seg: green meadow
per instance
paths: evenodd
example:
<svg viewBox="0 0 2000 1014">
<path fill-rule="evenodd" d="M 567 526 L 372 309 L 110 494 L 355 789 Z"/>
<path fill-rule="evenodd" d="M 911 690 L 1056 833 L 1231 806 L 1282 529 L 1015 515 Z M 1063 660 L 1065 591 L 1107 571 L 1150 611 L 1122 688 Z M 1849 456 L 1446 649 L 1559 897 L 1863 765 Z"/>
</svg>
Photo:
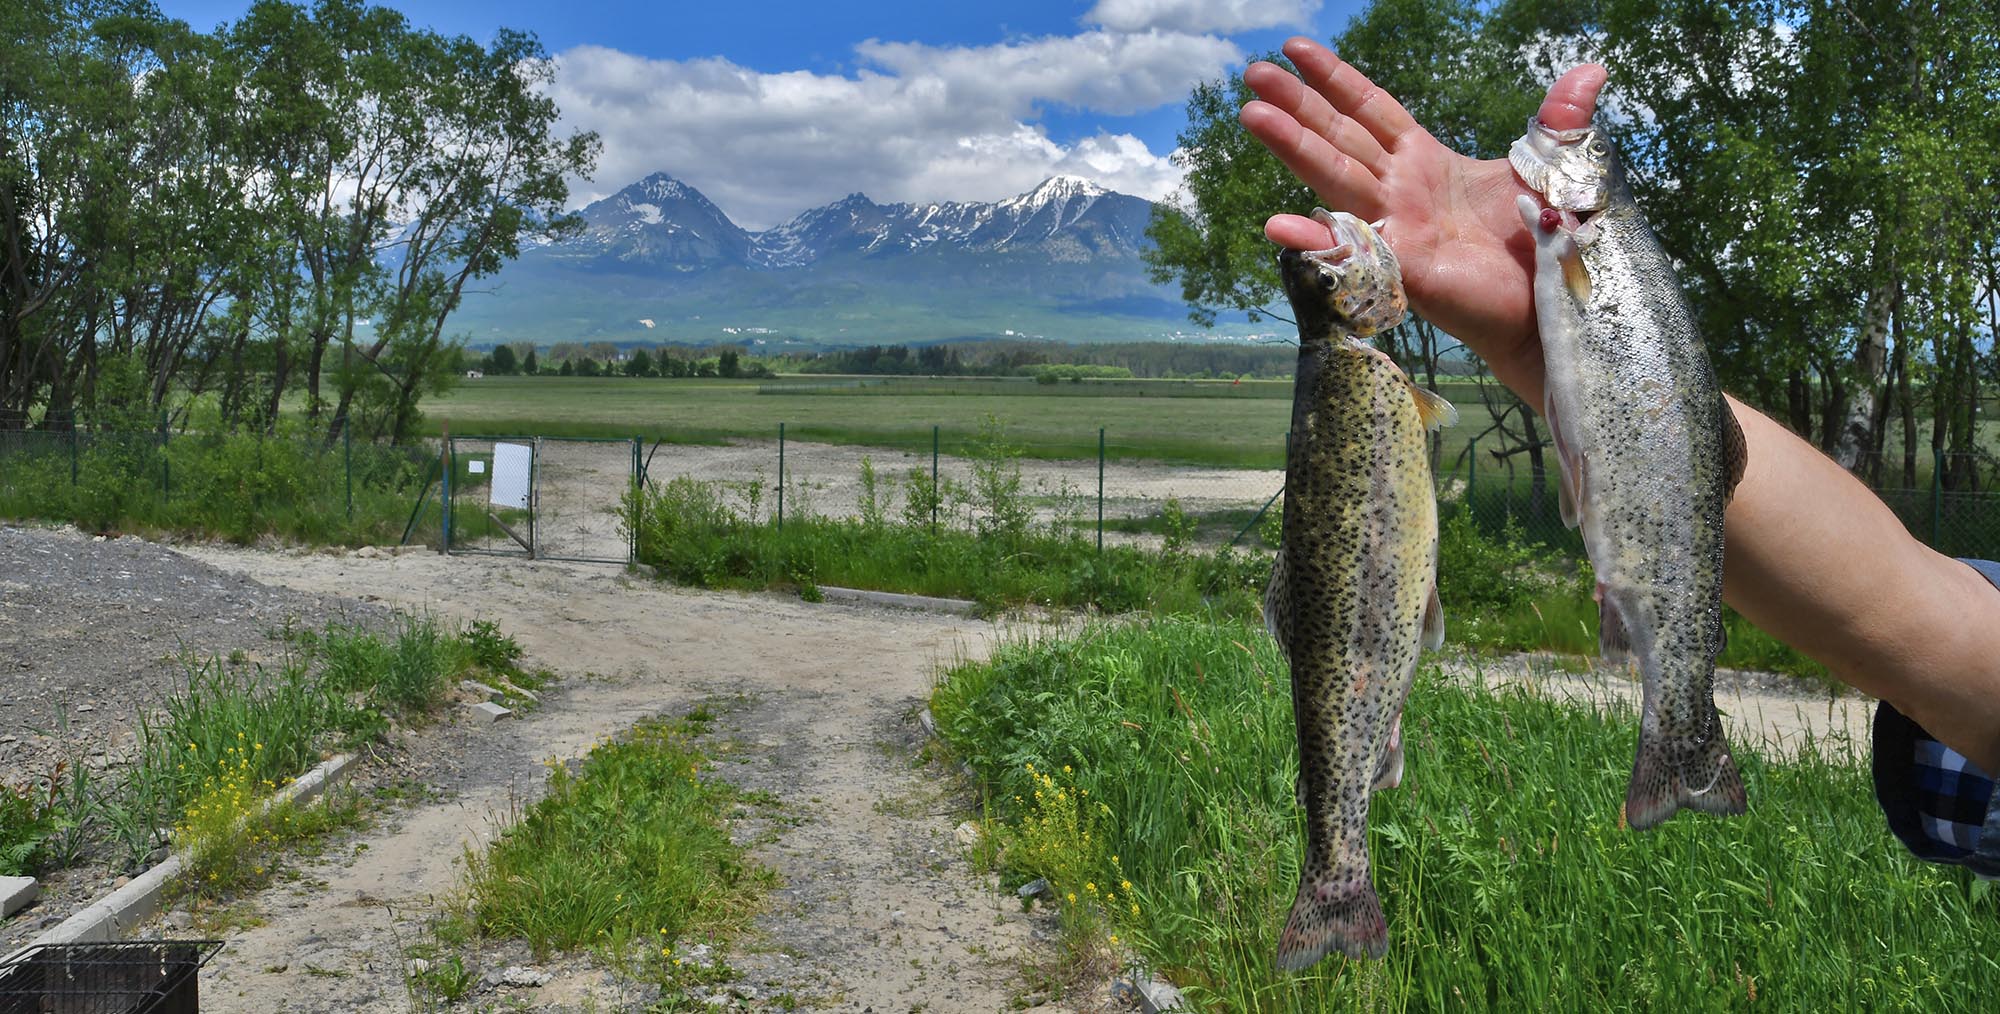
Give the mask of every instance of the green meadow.
<svg viewBox="0 0 2000 1014">
<path fill-rule="evenodd" d="M 424 405 L 431 426 L 463 435 L 636 436 L 679 442 L 716 442 L 732 438 L 775 438 L 782 422 L 788 439 L 911 449 L 929 449 L 934 425 L 945 453 L 963 452 L 990 417 L 1004 425 L 1008 440 L 1036 458 L 1082 458 L 1096 455 L 1100 427 L 1110 458 L 1258 468 L 1281 468 L 1293 393 L 1290 381 L 1114 380 L 1038 384 L 1028 378 L 934 378 L 787 376 L 773 380 L 523 377 L 492 377 L 467 381 Z M 1446 438 L 1448 461 L 1468 436 L 1485 427 L 1486 412 L 1472 384 L 1452 384 L 1445 391 L 1460 407 L 1462 422 Z"/>
</svg>

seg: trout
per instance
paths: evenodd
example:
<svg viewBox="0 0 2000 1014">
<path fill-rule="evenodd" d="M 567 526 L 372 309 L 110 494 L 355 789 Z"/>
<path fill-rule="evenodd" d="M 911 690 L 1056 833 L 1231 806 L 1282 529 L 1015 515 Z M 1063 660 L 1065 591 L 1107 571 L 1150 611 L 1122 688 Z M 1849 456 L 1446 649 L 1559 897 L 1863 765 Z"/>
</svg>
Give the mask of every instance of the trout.
<svg viewBox="0 0 2000 1014">
<path fill-rule="evenodd" d="M 1713 700 L 1714 663 L 1723 646 L 1722 591 L 1724 508 L 1744 469 L 1745 445 L 1737 421 L 1725 402 L 1669 259 L 1633 200 L 1619 157 L 1597 128 L 1554 132 L 1534 119 L 1509 156 L 1519 176 L 1551 206 L 1522 195 L 1516 203 L 1535 243 L 1534 300 L 1546 367 L 1544 412 L 1560 462 L 1562 518 L 1580 529 L 1598 584 L 1601 656 L 1635 666 L 1643 680 L 1641 731 L 1625 802 L 1625 818 L 1634 829 L 1652 828 L 1685 807 L 1717 814 L 1742 814 L 1748 803 Z"/>
<path fill-rule="evenodd" d="M 1369 226 L 1350 215 L 1313 214 L 1333 231 L 1337 245 L 1325 251 L 1282 251 L 1279 269 L 1301 332 L 1280 547 L 1265 601 L 1267 623 L 1290 663 L 1300 761 L 1298 793 L 1307 816 L 1308 840 L 1297 898 L 1280 937 L 1276 964 L 1284 970 L 1302 970 L 1335 950 L 1351 957 L 1380 957 L 1387 949 L 1386 923 L 1372 882 L 1366 835 L 1370 792 L 1400 776 L 1400 749 L 1395 743 L 1399 716 L 1421 646 L 1435 647 L 1442 641 L 1443 615 L 1436 596 L 1437 512 L 1425 433 L 1456 418 L 1449 401 L 1415 386 L 1388 356 L 1360 339 L 1401 321 L 1405 303 L 1395 256 Z"/>
</svg>

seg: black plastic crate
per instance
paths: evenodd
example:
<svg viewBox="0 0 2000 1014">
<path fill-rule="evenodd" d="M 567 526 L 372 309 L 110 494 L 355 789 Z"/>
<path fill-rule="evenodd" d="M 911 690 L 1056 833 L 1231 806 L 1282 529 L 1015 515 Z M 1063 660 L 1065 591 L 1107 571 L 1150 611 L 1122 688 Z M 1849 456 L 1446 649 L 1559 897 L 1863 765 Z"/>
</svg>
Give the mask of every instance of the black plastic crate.
<svg viewBox="0 0 2000 1014">
<path fill-rule="evenodd" d="M 37 946 L 0 966 L 0 1014 L 195 1014 L 199 1011 L 198 970 L 222 947 L 221 941 L 181 941 L 177 940 L 48 945 Z"/>
</svg>

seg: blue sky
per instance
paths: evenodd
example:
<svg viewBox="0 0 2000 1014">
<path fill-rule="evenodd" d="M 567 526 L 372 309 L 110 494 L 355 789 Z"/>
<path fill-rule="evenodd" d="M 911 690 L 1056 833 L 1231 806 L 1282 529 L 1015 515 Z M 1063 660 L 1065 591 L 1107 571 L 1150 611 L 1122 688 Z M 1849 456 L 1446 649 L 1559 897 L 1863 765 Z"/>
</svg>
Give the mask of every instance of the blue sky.
<svg viewBox="0 0 2000 1014">
<path fill-rule="evenodd" d="M 768 228 L 807 208 L 859 190 L 879 201 L 990 200 L 1020 193 L 1056 172 L 1081 175 L 1118 190 L 1158 199 L 1179 181 L 1169 158 L 1185 118 L 1180 104 L 1194 83 L 1221 77 L 1297 33 L 1328 40 L 1362 4 L 1357 0 L 1105 0 L 997 5 L 936 0 L 863 3 L 787 0 L 691 3 L 404 0 L 389 3 L 419 25 L 485 40 L 501 25 L 533 31 L 558 61 L 554 92 L 568 127 L 597 130 L 606 144 L 595 179 L 572 184 L 577 204 L 601 197 L 653 171 L 666 171 L 698 187 L 746 228 Z M 241 16 L 248 0 L 161 0 L 163 12 L 205 29 Z"/>
</svg>

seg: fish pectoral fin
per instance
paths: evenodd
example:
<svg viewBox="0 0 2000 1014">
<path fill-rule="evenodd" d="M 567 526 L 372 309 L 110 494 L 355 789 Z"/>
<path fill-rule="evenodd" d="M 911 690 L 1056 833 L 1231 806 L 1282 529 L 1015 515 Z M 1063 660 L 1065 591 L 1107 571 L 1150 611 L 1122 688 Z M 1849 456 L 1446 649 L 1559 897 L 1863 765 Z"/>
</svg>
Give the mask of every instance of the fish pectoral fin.
<svg viewBox="0 0 2000 1014">
<path fill-rule="evenodd" d="M 1445 632 L 1445 618 L 1435 582 L 1433 583 L 1427 599 L 1422 619 L 1422 631 L 1421 642 L 1424 650 L 1435 651 L 1440 649 L 1443 643 Z"/>
<path fill-rule="evenodd" d="M 1558 261 L 1562 269 L 1566 289 L 1580 303 L 1588 303 L 1591 289 L 1591 282 L 1588 271 L 1581 258 L 1579 246 L 1572 240 L 1558 244 Z"/>
<path fill-rule="evenodd" d="M 1405 377 L 1405 382 L 1415 402 L 1421 423 L 1427 431 L 1457 424 L 1458 412 L 1454 405 L 1442 395 L 1422 387 Z"/>
<path fill-rule="evenodd" d="M 1622 662 L 1630 658 L 1631 648 L 1629 630 L 1614 598 L 1607 593 L 1603 583 L 1598 583 L 1594 596 L 1598 600 L 1600 608 L 1600 655 L 1605 661 Z"/>
<path fill-rule="evenodd" d="M 1276 643 L 1281 653 L 1290 662 L 1290 619 L 1289 590 L 1284 563 L 1285 555 L 1282 544 L 1273 559 L 1271 572 L 1263 600 L 1263 612 L 1266 628 Z"/>
<path fill-rule="evenodd" d="M 1552 393 L 1545 392 L 1542 414 L 1551 432 L 1552 441 L 1556 450 L 1561 480 L 1558 484 L 1560 515 L 1565 526 L 1572 529 L 1578 528 L 1580 523 L 1584 472 L 1584 460 L 1574 449 L 1574 444 L 1567 433 L 1565 421 L 1557 412 L 1555 400 Z"/>
<path fill-rule="evenodd" d="M 1747 464 L 1747 443 L 1739 421 L 1726 399 L 1718 392 L 1721 417 L 1721 445 L 1724 467 L 1724 504 L 1728 503 L 1733 497 L 1734 490 L 1744 476 Z"/>
</svg>

